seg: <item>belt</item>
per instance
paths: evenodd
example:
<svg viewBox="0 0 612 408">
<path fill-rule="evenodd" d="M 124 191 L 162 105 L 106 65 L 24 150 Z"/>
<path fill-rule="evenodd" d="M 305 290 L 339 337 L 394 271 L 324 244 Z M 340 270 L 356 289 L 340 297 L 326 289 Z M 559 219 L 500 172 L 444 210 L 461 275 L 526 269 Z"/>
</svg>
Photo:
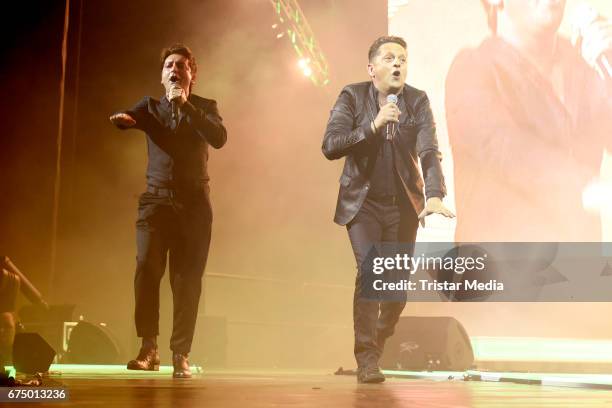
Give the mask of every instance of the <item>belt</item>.
<svg viewBox="0 0 612 408">
<path fill-rule="evenodd" d="M 158 196 L 165 197 L 175 197 L 176 193 L 174 189 L 157 187 L 155 186 L 147 185 L 147 189 L 146 190 L 147 192 Z"/>
<path fill-rule="evenodd" d="M 370 194 L 366 197 L 378 203 L 388 205 L 397 205 L 399 201 L 399 196 L 395 195 L 378 195 Z"/>
</svg>

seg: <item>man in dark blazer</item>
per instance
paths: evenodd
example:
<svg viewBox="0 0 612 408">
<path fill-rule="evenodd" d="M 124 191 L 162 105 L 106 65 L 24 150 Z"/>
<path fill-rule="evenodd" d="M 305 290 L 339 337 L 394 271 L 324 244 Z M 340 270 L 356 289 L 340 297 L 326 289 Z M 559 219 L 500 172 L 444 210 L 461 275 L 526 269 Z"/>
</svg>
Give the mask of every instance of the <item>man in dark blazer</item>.
<svg viewBox="0 0 612 408">
<path fill-rule="evenodd" d="M 128 363 L 127 368 L 134 370 L 158 370 L 160 362 L 156 338 L 159 332 L 159 286 L 166 267 L 166 260 L 169 255 L 170 280 L 173 296 L 173 328 L 170 344 L 173 354 L 174 378 L 191 378 L 188 359 L 194 333 L 201 289 L 201 280 L 206 264 L 211 237 L 212 212 L 209 196 L 207 165 L 209 144 L 218 149 L 226 143 L 227 135 L 215 101 L 194 95 L 191 90 L 196 78 L 197 66 L 191 50 L 182 44 L 176 44 L 163 50 L 161 57 L 161 82 L 166 92 L 159 100 L 146 96 L 131 109 L 111 115 L 110 121 L 121 129 L 133 128 L 146 132 L 148 149 L 147 190 L 140 196 L 137 223 L 137 264 L 135 280 L 135 318 L 137 335 L 142 338 L 142 347 L 137 357 Z"/>
<path fill-rule="evenodd" d="M 366 296 L 370 289 L 362 283 L 370 281 L 365 263 L 370 257 L 374 246 L 379 243 L 415 243 L 419 219 L 424 227 L 424 217 L 434 212 L 449 217 L 455 217 L 441 202 L 446 192 L 434 122 L 427 94 L 405 84 L 407 69 L 407 53 L 405 41 L 399 37 L 386 36 L 377 39 L 370 48 L 368 70 L 371 81 L 347 85 L 341 92 L 331 112 L 322 146 L 323 154 L 330 160 L 346 158 L 340 181 L 340 188 L 334 220 L 339 225 L 346 226 L 357 263 L 357 273 L 354 300 L 355 355 L 358 366 L 358 383 L 378 383 L 386 379 L 377 365 L 386 339 L 391 335 L 405 305 L 405 293 L 402 301 L 373 301 Z M 423 175 L 419 170 L 419 161 Z"/>
</svg>

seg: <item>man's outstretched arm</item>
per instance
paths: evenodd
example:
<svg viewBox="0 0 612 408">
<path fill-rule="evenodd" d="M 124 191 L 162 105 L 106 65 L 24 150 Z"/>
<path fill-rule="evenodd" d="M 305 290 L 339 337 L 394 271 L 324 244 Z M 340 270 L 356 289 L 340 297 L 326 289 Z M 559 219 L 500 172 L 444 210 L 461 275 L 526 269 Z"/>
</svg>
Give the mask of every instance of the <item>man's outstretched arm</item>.
<svg viewBox="0 0 612 408">
<path fill-rule="evenodd" d="M 143 130 L 146 122 L 146 114 L 148 110 L 149 97 L 145 97 L 136 104 L 135 106 L 128 110 L 115 113 L 110 116 L 109 119 L 113 125 L 122 130 L 133 128 Z"/>
</svg>

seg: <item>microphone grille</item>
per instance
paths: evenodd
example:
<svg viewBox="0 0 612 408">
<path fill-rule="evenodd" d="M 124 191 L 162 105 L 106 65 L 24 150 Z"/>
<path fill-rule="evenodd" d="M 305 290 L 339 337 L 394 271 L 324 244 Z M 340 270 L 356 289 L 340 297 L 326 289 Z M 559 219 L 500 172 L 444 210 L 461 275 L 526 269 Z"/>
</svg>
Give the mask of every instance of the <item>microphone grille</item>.
<svg viewBox="0 0 612 408">
<path fill-rule="evenodd" d="M 389 94 L 387 97 L 387 102 L 389 103 L 393 103 L 397 104 L 398 100 L 398 99 L 397 95 L 393 94 Z"/>
</svg>

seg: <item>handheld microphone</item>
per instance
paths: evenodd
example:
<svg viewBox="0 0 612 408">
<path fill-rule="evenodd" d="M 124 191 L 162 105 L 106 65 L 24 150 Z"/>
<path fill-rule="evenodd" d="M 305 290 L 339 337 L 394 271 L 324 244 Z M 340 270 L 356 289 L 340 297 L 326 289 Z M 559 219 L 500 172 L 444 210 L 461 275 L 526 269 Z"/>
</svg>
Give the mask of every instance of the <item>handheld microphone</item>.
<svg viewBox="0 0 612 408">
<path fill-rule="evenodd" d="M 174 99 L 173 101 L 171 101 L 172 115 L 172 119 L 175 123 L 178 119 L 178 105 Z"/>
<path fill-rule="evenodd" d="M 178 112 L 179 108 L 175 98 L 174 100 L 169 101 L 171 102 L 172 116 L 172 120 L 176 123 L 178 119 Z M 170 82 L 172 83 L 171 88 L 171 90 L 182 89 L 178 83 L 177 84 L 178 78 L 174 76 L 170 78 Z"/>
<path fill-rule="evenodd" d="M 390 122 L 386 124 L 386 140 L 390 141 L 393 138 L 393 134 L 395 133 L 395 124 L 394 122 Z M 397 104 L 398 100 L 398 99 L 397 95 L 393 94 L 389 94 L 387 97 L 387 103 L 392 103 Z"/>
<path fill-rule="evenodd" d="M 573 33 L 572 37 L 574 43 L 582 53 L 582 43 L 584 31 L 593 23 L 600 20 L 606 20 L 594 8 L 587 4 L 583 3 L 576 7 L 572 19 Z M 594 61 L 589 61 L 589 57 L 583 54 L 583 58 L 594 68 L 602 79 L 608 80 L 612 80 L 612 66 L 610 62 L 612 61 L 612 54 L 608 53 L 603 53 L 597 56 L 594 56 Z"/>
</svg>

